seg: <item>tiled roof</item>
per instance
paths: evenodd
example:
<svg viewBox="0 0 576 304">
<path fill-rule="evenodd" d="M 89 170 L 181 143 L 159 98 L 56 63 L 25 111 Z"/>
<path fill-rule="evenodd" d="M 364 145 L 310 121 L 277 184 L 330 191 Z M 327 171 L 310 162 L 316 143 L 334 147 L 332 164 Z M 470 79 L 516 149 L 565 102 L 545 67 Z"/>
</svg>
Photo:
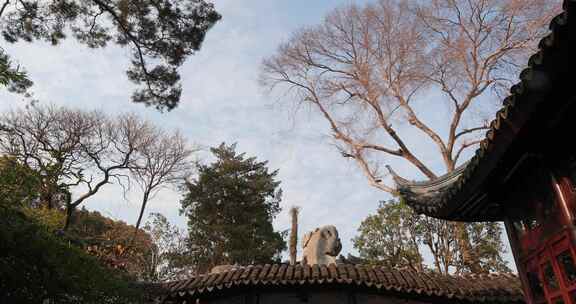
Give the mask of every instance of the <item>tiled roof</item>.
<svg viewBox="0 0 576 304">
<path fill-rule="evenodd" d="M 186 280 L 167 283 L 164 287 L 167 291 L 165 297 L 172 299 L 195 297 L 201 297 L 235 289 L 257 288 L 262 290 L 267 287 L 314 286 L 332 286 L 360 288 L 373 292 L 377 292 L 408 296 L 429 297 L 469 302 L 512 303 L 523 303 L 523 295 L 520 282 L 516 276 L 508 274 L 497 274 L 453 276 L 419 272 L 394 270 L 378 267 L 355 265 L 316 265 L 308 266 L 279 264 L 267 265 L 250 266 L 220 273 L 205 274 Z"/>
<path fill-rule="evenodd" d="M 454 172 L 426 182 L 413 182 L 394 176 L 399 191 L 404 200 L 419 213 L 444 219 L 465 221 L 502 220 L 502 212 L 495 206 L 465 206 L 479 200 L 480 195 L 477 191 L 493 170 L 498 168 L 500 160 L 514 141 L 515 137 L 535 113 L 540 113 L 538 106 L 562 110 L 560 103 L 573 101 L 569 97 L 574 95 L 573 81 L 574 63 L 574 57 L 568 46 L 575 42 L 576 34 L 575 24 L 576 0 L 564 0 L 562 13 L 553 18 L 550 24 L 551 33 L 542 39 L 539 44 L 539 51 L 530 57 L 527 68 L 520 73 L 520 82 L 512 87 L 509 95 L 503 102 L 503 107 L 498 111 L 477 151 L 470 161 Z M 558 98 L 558 92 L 569 94 L 566 98 Z"/>
</svg>

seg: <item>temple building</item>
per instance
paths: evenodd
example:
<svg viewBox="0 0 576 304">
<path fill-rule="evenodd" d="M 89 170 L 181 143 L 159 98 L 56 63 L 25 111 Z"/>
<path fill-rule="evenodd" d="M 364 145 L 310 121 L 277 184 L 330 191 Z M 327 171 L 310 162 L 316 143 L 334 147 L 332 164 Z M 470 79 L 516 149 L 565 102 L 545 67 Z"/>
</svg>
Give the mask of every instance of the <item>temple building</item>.
<svg viewBox="0 0 576 304">
<path fill-rule="evenodd" d="M 576 31 L 575 26 L 576 0 L 565 0 L 562 13 L 550 22 L 551 33 L 540 41 L 538 52 L 529 58 L 528 67 L 520 75 L 520 82 L 511 88 L 511 93 L 504 101 L 479 148 L 471 159 L 453 172 L 433 180 L 421 182 L 410 181 L 394 176 L 398 189 L 403 199 L 419 213 L 446 220 L 467 222 L 484 221 L 504 221 L 520 278 L 507 274 L 490 274 L 455 276 L 371 266 L 336 264 L 334 258 L 342 247 L 332 226 L 317 229 L 304 237 L 304 263 L 296 265 L 282 264 L 220 267 L 214 271 L 184 280 L 164 284 L 162 294 L 157 300 L 163 303 L 236 303 L 242 304 L 335 303 L 365 304 L 372 303 L 552 303 L 576 303 L 576 145 L 572 146 L 576 113 L 574 78 L 576 52 L 568 46 L 575 45 Z"/>
<path fill-rule="evenodd" d="M 550 22 L 551 33 L 540 41 L 538 52 L 529 58 L 528 67 L 520 75 L 520 82 L 511 88 L 511 94 L 504 101 L 484 139 L 472 159 L 453 172 L 430 181 L 422 182 L 410 181 L 394 176 L 402 198 L 419 213 L 442 219 L 467 222 L 484 221 L 504 221 L 526 297 L 527 303 L 576 303 L 576 146 L 571 146 L 574 138 L 576 112 L 575 93 L 575 49 L 569 45 L 575 46 L 576 31 L 575 26 L 576 0 L 564 0 L 563 11 Z"/>
</svg>

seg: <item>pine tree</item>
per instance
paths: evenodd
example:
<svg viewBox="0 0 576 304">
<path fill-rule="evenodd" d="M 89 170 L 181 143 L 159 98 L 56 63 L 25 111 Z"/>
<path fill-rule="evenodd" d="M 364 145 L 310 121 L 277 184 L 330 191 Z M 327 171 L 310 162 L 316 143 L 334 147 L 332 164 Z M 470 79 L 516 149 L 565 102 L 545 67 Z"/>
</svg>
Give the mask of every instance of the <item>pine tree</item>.
<svg viewBox="0 0 576 304">
<path fill-rule="evenodd" d="M 283 233 L 274 231 L 272 221 L 279 212 L 282 191 L 279 187 L 280 182 L 275 180 L 278 171 L 269 172 L 265 162 L 259 162 L 253 157 L 245 157 L 245 153 L 237 154 L 235 150 L 236 144 L 228 146 L 223 142 L 219 147 L 211 148 L 212 154 L 216 157 L 216 161 L 208 165 L 198 164 L 199 177 L 187 183 L 181 211 L 188 216 L 189 240 L 188 247 L 195 256 L 199 271 L 205 271 L 217 265 L 230 264 L 247 265 L 257 263 L 268 263 L 279 260 L 280 254 L 286 247 Z"/>
<path fill-rule="evenodd" d="M 190 55 L 199 50 L 207 32 L 221 17 L 216 11 L 213 4 L 202 0 L 175 1 L 123 0 L 82 0 L 50 1 L 29 0 L 25 1 L 5 1 L 0 7 L 0 32 L 3 41 L 8 43 L 45 41 L 55 46 L 66 39 L 71 38 L 82 44 L 94 49 L 114 45 L 128 48 L 131 54 L 131 66 L 127 71 L 128 79 L 139 86 L 132 95 L 132 101 L 156 107 L 160 110 L 171 110 L 178 105 L 182 91 L 178 69 Z M 19 64 L 11 62 L 9 54 L 0 46 L 0 89 L 6 85 L 11 92 L 26 93 L 32 82 Z"/>
</svg>

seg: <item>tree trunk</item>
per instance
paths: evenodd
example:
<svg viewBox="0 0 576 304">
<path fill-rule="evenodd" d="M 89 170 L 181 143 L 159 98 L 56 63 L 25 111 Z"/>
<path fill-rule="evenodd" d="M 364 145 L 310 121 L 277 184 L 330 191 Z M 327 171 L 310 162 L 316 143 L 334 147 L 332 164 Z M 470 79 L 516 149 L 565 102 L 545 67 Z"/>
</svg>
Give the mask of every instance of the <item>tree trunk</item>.
<svg viewBox="0 0 576 304">
<path fill-rule="evenodd" d="M 290 254 L 290 264 L 295 266 L 297 257 L 298 230 L 298 218 L 299 208 L 297 207 L 293 207 L 290 209 L 291 221 L 291 229 L 289 246 Z"/>
<path fill-rule="evenodd" d="M 139 215 L 135 228 L 134 234 L 130 243 L 131 244 L 133 243 L 137 236 L 139 227 L 140 227 L 141 222 L 146 205 L 149 198 L 150 191 L 149 190 L 145 190 L 144 193 L 141 205 L 141 209 Z"/>
<path fill-rule="evenodd" d="M 63 231 L 66 231 L 68 228 L 69 227 L 72 215 L 73 212 L 76 206 L 71 202 L 71 193 L 67 190 L 64 192 L 63 192 L 66 197 L 65 196 L 66 201 L 65 203 L 66 209 L 66 213 L 65 224 L 63 228 Z"/>
<path fill-rule="evenodd" d="M 477 255 L 471 247 L 468 232 L 465 227 L 465 223 L 459 222 L 455 222 L 455 231 L 457 243 L 461 256 L 463 266 L 473 273 L 482 273 L 483 271 L 479 261 Z"/>
<path fill-rule="evenodd" d="M 74 206 L 68 203 L 66 205 L 66 214 L 65 223 L 63 229 L 63 231 L 65 231 L 69 228 L 71 221 L 72 214 L 73 212 Z"/>
</svg>

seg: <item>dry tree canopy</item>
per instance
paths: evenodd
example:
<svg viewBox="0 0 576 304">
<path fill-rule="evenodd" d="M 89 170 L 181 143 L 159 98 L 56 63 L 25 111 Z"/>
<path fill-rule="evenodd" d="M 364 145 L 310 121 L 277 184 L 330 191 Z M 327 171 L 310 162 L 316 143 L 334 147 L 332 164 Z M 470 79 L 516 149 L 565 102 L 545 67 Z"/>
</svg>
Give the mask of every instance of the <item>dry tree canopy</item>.
<svg viewBox="0 0 576 304">
<path fill-rule="evenodd" d="M 261 68 L 261 85 L 269 90 L 288 93 L 281 98 L 298 105 L 310 105 L 329 125 L 332 136 L 343 156 L 354 159 L 374 186 L 386 192 L 395 193 L 390 179 L 381 167 L 396 158 L 402 160 L 426 178 L 434 178 L 439 174 L 451 171 L 478 142 L 487 127 L 487 119 L 497 108 L 498 93 L 511 84 L 541 37 L 547 32 L 547 23 L 560 7 L 558 1 L 533 0 L 456 0 L 398 1 L 383 0 L 364 6 L 350 5 L 333 10 L 319 25 L 303 29 L 295 33 L 290 40 L 280 46 L 276 54 L 264 61 Z M 421 149 L 423 143 L 433 148 Z"/>
<path fill-rule="evenodd" d="M 99 111 L 85 111 L 53 106 L 37 106 L 8 112 L 0 115 L 0 154 L 13 158 L 35 171 L 41 176 L 40 199 L 38 203 L 50 208 L 62 208 L 67 210 L 66 229 L 70 221 L 70 215 L 74 209 L 88 200 L 109 184 L 116 183 L 124 187 L 129 187 L 132 180 L 139 185 L 143 193 L 142 207 L 138 222 L 139 223 L 146 204 L 156 192 L 166 186 L 182 181 L 192 168 L 189 156 L 195 151 L 178 132 L 167 132 L 148 121 L 133 114 L 124 114 L 116 116 L 109 116 Z"/>
</svg>

